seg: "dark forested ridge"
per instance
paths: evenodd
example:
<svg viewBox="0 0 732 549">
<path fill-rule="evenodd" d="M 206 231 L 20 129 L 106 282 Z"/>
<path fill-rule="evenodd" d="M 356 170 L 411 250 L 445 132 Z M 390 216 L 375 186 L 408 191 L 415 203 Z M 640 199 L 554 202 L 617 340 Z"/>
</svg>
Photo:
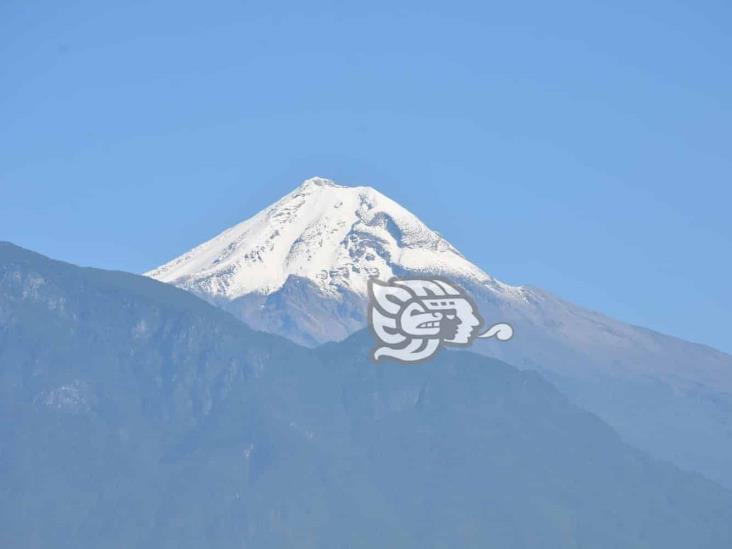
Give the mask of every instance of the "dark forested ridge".
<svg viewBox="0 0 732 549">
<path fill-rule="evenodd" d="M 648 457 L 624 444 L 606 424 L 573 405 L 539 376 L 471 353 L 446 352 L 422 367 L 372 363 L 368 357 L 371 341 L 365 333 L 309 351 L 283 339 L 252 331 L 231 316 L 176 288 L 136 275 L 74 267 L 2 242 L 0 246 L 0 546 L 11 548 L 387 547 L 606 548 L 732 548 L 732 494 L 710 482 Z"/>
</svg>

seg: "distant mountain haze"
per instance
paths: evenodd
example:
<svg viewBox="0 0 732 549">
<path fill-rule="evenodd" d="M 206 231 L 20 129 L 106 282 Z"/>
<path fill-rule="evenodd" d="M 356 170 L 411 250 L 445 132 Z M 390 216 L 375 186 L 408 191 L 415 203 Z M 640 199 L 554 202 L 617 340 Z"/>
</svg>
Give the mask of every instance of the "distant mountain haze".
<svg viewBox="0 0 732 549">
<path fill-rule="evenodd" d="M 487 322 L 510 322 L 516 333 L 509 343 L 479 342 L 472 349 L 522 368 L 539 371 L 583 407 L 601 416 L 635 446 L 732 487 L 732 357 L 717 350 L 623 323 L 565 301 L 535 287 L 514 286 L 501 282 L 468 260 L 446 240 L 403 207 L 371 187 L 346 187 L 324 178 L 311 178 L 270 207 L 146 275 L 185 289 L 230 312 L 255 329 L 283 336 L 306 347 L 343 339 L 366 326 L 366 282 L 371 276 L 386 280 L 393 276 L 442 276 L 459 284 L 473 296 Z"/>
<path fill-rule="evenodd" d="M 708 480 L 648 456 L 626 444 L 606 423 L 575 405 L 535 372 L 521 371 L 498 360 L 464 352 L 446 352 L 420 367 L 370 361 L 371 337 L 363 331 L 313 350 L 253 329 L 189 293 L 145 277 L 70 265 L 0 242 L 0 546 L 72 548 L 326 547 L 627 548 L 649 549 L 726 548 L 732 546 L 732 493 Z"/>
</svg>

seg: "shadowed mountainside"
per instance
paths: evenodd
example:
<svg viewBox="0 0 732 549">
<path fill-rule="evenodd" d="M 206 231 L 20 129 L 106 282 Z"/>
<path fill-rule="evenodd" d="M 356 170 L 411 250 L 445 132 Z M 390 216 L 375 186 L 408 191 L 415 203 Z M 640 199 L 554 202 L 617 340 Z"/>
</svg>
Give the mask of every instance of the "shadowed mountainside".
<svg viewBox="0 0 732 549">
<path fill-rule="evenodd" d="M 519 371 L 499 361 L 467 353 L 446 352 L 424 366 L 374 365 L 368 358 L 371 342 L 365 332 L 312 351 L 244 327 L 239 321 L 182 290 L 136 275 L 76 267 L 0 242 L 0 544 L 4 547 L 457 547 L 728 548 L 732 543 L 732 495 L 715 484 L 648 457 L 628 446 L 602 421 L 576 407 L 535 373 Z"/>
</svg>

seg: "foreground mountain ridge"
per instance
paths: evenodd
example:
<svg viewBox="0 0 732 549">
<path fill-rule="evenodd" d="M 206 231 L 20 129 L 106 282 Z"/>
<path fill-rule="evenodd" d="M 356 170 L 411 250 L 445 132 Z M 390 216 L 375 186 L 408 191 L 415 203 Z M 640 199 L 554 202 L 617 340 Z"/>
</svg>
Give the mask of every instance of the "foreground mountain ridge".
<svg viewBox="0 0 732 549">
<path fill-rule="evenodd" d="M 623 443 L 606 424 L 576 407 L 539 376 L 475 354 L 449 352 L 419 368 L 369 361 L 370 340 L 364 332 L 313 351 L 244 327 L 233 317 L 176 288 L 130 274 L 75 267 L 0 242 L 0 544 L 4 547 L 186 548 L 201 547 L 401 547 L 562 548 L 571 547 L 659 549 L 726 548 L 732 543 L 732 494 L 706 480 L 647 457 Z"/>
</svg>

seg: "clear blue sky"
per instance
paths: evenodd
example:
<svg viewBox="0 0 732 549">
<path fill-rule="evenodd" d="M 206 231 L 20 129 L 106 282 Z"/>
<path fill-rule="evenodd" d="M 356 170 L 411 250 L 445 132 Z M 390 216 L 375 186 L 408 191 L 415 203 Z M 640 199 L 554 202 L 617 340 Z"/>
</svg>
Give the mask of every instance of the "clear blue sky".
<svg viewBox="0 0 732 549">
<path fill-rule="evenodd" d="M 3 1 L 0 5 L 0 238 L 75 263 L 141 272 L 159 264 L 255 212 L 309 177 L 318 174 L 349 184 L 369 184 L 398 200 L 443 234 L 476 263 L 506 282 L 532 284 L 617 318 L 732 351 L 732 220 L 732 8 L 728 1 L 486 2 L 305 2 Z"/>
</svg>

